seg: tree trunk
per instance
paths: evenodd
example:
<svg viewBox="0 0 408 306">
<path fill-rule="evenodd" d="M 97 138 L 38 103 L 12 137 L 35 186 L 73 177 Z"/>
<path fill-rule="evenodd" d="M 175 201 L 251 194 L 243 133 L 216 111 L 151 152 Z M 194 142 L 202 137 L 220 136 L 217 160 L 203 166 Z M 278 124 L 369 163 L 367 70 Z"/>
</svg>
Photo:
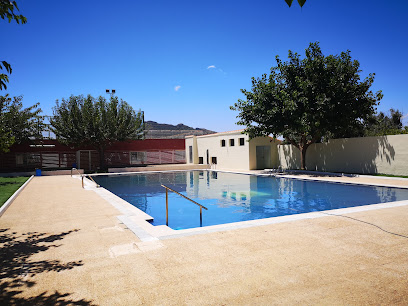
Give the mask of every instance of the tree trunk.
<svg viewBox="0 0 408 306">
<path fill-rule="evenodd" d="M 299 148 L 301 156 L 301 170 L 306 170 L 306 153 L 308 146 L 306 145 L 302 146 L 299 147 Z"/>
<path fill-rule="evenodd" d="M 105 158 L 104 154 L 105 152 L 103 147 L 99 147 L 99 158 L 100 164 L 99 162 L 100 170 L 104 171 L 108 170 L 106 168 L 105 162 Z"/>
<path fill-rule="evenodd" d="M 306 170 L 306 152 L 308 148 L 311 144 L 315 143 L 316 141 L 319 137 L 319 135 L 315 135 L 315 136 L 311 141 L 307 141 L 306 136 L 307 135 L 302 135 L 302 136 L 299 142 L 297 142 L 292 139 L 288 138 L 289 142 L 294 146 L 299 149 L 301 157 L 301 170 Z"/>
</svg>

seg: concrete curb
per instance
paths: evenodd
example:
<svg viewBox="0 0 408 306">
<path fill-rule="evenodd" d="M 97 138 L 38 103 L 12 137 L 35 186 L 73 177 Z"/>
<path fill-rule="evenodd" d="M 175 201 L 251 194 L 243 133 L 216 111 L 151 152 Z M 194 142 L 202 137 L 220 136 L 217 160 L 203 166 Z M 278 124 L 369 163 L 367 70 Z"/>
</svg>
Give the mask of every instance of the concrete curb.
<svg viewBox="0 0 408 306">
<path fill-rule="evenodd" d="M 357 174 L 349 173 L 331 172 L 317 171 L 309 170 L 295 170 L 287 169 L 283 171 L 285 172 L 277 173 L 275 174 L 297 174 L 314 175 L 323 176 L 344 177 L 362 177 L 378 179 L 399 180 L 403 180 L 407 181 L 408 179 L 408 178 L 398 177 L 399 176 L 391 177 L 384 176 L 365 174 Z M 270 169 L 266 169 L 263 171 L 272 170 Z"/>
<path fill-rule="evenodd" d="M 367 182 L 352 182 L 342 181 L 326 180 L 325 178 L 313 177 L 299 177 L 294 175 L 288 174 L 275 174 L 277 175 L 273 175 L 278 178 L 282 178 L 300 180 L 307 181 L 322 182 L 338 184 L 351 185 L 371 186 L 372 187 L 386 187 L 391 188 L 408 189 L 408 186 L 404 186 L 388 184 L 377 183 Z"/>
<path fill-rule="evenodd" d="M 19 194 L 33 178 L 34 176 L 35 175 L 31 175 L 31 176 L 16 192 L 1 206 L 0 211 L 0 217 L 2 216 L 7 209 Z"/>
<path fill-rule="evenodd" d="M 283 171 L 285 172 L 277 174 L 298 174 L 313 175 L 324 176 L 343 177 L 358 177 L 361 175 L 357 174 L 347 173 L 327 172 L 322 171 L 304 170 L 284 169 Z"/>
</svg>

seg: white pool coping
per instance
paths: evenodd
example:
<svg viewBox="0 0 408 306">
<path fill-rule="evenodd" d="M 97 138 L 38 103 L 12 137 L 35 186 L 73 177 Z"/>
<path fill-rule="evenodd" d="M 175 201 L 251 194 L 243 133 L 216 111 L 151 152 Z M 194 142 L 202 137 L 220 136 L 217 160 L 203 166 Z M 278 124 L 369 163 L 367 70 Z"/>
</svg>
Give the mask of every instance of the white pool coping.
<svg viewBox="0 0 408 306">
<path fill-rule="evenodd" d="M 297 214 L 230 223 L 194 228 L 179 230 L 175 230 L 165 225 L 154 226 L 150 222 L 153 218 L 128 202 L 117 196 L 103 187 L 98 187 L 90 180 L 84 180 L 85 189 L 92 190 L 122 213 L 117 218 L 126 226 L 142 241 L 149 241 L 170 239 L 208 233 L 223 231 L 288 222 L 332 216 L 339 216 L 352 213 L 403 206 L 408 205 L 408 200 L 366 205 L 353 207 L 322 211 Z M 278 177 L 302 180 L 324 181 L 325 182 L 345 184 L 375 186 L 399 188 L 407 189 L 408 187 L 404 187 L 393 185 L 376 184 L 361 182 L 355 183 L 327 180 L 320 178 L 309 178 L 286 175 L 275 175 Z M 125 175 L 146 173 L 191 171 L 193 170 L 166 170 L 164 171 L 152 171 L 117 173 L 110 173 L 104 175 Z M 259 174 L 235 171 L 196 169 L 200 171 L 213 171 L 242 174 L 264 176 L 272 176 L 269 174 Z"/>
<path fill-rule="evenodd" d="M 300 177 L 295 175 L 285 174 L 277 174 L 273 176 L 284 178 L 312 181 L 320 182 L 324 182 L 340 184 L 351 185 L 361 185 L 377 187 L 388 187 L 393 188 L 408 189 L 408 186 L 395 185 L 391 184 L 382 184 L 371 182 L 348 182 L 342 181 L 328 180 L 323 178 L 325 177 Z M 358 176 L 361 177 L 383 179 L 382 177 L 366 176 Z"/>
</svg>

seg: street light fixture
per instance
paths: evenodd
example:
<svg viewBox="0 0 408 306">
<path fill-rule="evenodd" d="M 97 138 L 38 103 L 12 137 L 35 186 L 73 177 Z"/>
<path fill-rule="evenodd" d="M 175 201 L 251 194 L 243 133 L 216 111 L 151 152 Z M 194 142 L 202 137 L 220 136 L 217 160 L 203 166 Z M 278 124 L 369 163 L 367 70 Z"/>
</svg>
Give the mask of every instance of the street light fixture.
<svg viewBox="0 0 408 306">
<path fill-rule="evenodd" d="M 106 89 L 106 93 L 111 95 L 112 98 L 116 92 L 116 90 L 115 89 L 111 89 L 110 91 L 110 89 Z"/>
</svg>

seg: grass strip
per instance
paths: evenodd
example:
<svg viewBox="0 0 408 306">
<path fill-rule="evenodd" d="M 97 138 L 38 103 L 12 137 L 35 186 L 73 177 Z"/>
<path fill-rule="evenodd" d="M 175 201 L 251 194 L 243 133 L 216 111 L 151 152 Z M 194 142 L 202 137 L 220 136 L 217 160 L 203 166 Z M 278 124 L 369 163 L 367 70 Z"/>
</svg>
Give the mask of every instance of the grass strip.
<svg viewBox="0 0 408 306">
<path fill-rule="evenodd" d="M 408 176 L 396 175 L 386 174 L 376 173 L 378 174 L 372 174 L 375 176 L 392 177 L 401 178 L 408 178 Z"/>
<path fill-rule="evenodd" d="M 13 195 L 15 191 L 16 191 L 27 181 L 29 177 L 0 177 L 0 207 Z"/>
</svg>

